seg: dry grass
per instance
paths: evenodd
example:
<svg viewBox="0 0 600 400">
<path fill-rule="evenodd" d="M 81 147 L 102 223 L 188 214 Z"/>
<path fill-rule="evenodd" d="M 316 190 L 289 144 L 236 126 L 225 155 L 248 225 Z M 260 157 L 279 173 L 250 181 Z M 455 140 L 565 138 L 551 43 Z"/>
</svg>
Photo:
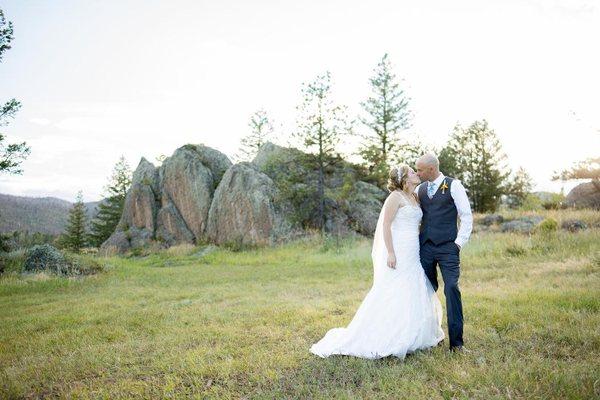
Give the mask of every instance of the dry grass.
<svg viewBox="0 0 600 400">
<path fill-rule="evenodd" d="M 465 340 L 472 354 L 452 354 L 443 346 L 407 357 L 404 362 L 397 359 L 365 360 L 341 356 L 321 359 L 309 353 L 307 348 L 333 326 L 346 326 L 373 282 L 369 240 L 344 240 L 337 246 L 312 238 L 268 249 L 237 252 L 222 249 L 204 254 L 187 246 L 138 258 L 106 258 L 112 267 L 106 272 L 81 279 L 3 277 L 0 281 L 0 398 L 70 397 L 85 398 L 375 398 L 480 399 L 531 398 L 579 399 L 599 397 L 600 321 L 600 230 L 593 229 L 577 233 L 559 232 L 544 237 L 494 233 L 477 233 L 463 250 L 461 284 L 465 314 Z"/>
</svg>

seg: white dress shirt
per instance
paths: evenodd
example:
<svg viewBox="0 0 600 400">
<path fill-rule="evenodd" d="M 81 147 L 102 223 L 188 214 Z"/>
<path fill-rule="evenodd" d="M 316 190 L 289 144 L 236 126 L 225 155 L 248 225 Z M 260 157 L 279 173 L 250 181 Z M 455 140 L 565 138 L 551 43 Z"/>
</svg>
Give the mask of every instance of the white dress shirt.
<svg viewBox="0 0 600 400">
<path fill-rule="evenodd" d="M 463 246 L 468 240 L 472 231 L 473 222 L 473 218 L 469 201 L 464 187 L 459 179 L 454 179 L 450 187 L 451 195 L 455 203 L 460 221 L 459 228 L 455 242 L 457 244 L 462 248 Z M 440 172 L 440 174 L 433 182 L 433 186 L 434 196 L 446 175 Z M 427 191 L 427 186 L 429 181 L 424 181 L 415 188 L 415 192 L 418 196 L 418 190 L 422 185 L 426 185 L 426 193 Z"/>
</svg>

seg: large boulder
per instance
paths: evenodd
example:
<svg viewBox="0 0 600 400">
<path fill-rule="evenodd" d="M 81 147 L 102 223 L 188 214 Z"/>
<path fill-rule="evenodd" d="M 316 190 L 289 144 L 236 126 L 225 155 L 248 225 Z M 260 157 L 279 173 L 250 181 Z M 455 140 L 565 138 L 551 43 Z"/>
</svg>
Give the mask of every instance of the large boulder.
<svg viewBox="0 0 600 400">
<path fill-rule="evenodd" d="M 305 153 L 295 148 L 281 146 L 268 141 L 263 144 L 260 147 L 251 163 L 257 167 L 262 171 L 275 159 L 280 161 L 282 166 L 287 168 L 292 163 L 304 155 Z"/>
<path fill-rule="evenodd" d="M 307 160 L 311 156 L 295 148 L 279 146 L 271 142 L 265 142 L 259 149 L 251 164 L 255 166 L 258 170 L 266 174 L 274 181 L 295 179 L 301 176 L 304 183 L 316 178 L 316 174 L 307 167 Z"/>
<path fill-rule="evenodd" d="M 210 206 L 215 188 L 223 175 L 224 171 L 231 163 L 224 154 L 217 155 L 216 150 L 210 149 L 205 146 L 186 145 L 177 149 L 172 156 L 167 158 L 159 168 L 159 182 L 161 190 L 161 206 L 167 210 L 161 214 L 161 224 L 160 229 L 164 236 L 170 236 L 181 239 L 190 236 L 188 232 L 192 233 L 191 241 L 202 239 L 206 228 Z"/>
<path fill-rule="evenodd" d="M 143 157 L 134 172 L 131 186 L 126 195 L 123 212 L 116 230 L 100 247 L 100 254 L 123 253 L 132 248 L 143 247 L 149 244 L 165 247 L 180 243 L 195 243 L 204 237 L 213 194 L 215 189 L 226 171 L 232 164 L 227 156 L 212 148 L 202 145 L 186 144 L 178 149 L 157 168 Z"/>
<path fill-rule="evenodd" d="M 352 220 L 344 209 L 343 205 L 330 198 L 325 198 L 325 210 L 326 210 L 324 227 L 326 232 L 344 236 L 355 232 L 355 225 L 352 225 Z"/>
<path fill-rule="evenodd" d="M 570 219 L 568 220 L 564 220 L 561 225 L 561 228 L 567 230 L 571 232 L 576 232 L 578 231 L 587 229 L 588 227 L 586 223 L 580 220 L 574 219 Z"/>
<path fill-rule="evenodd" d="M 286 216 L 289 212 L 289 205 L 278 201 L 278 192 L 272 180 L 265 174 L 259 171 L 255 164 L 247 162 L 241 162 L 228 169 L 224 175 L 214 194 L 208 217 L 207 236 L 213 243 L 220 244 L 234 242 L 241 245 L 252 245 L 273 244 L 302 233 L 287 220 Z"/>
<path fill-rule="evenodd" d="M 504 220 L 503 216 L 499 214 L 487 214 L 481 221 L 482 225 L 489 226 L 502 223 Z"/>
<path fill-rule="evenodd" d="M 566 197 L 565 202 L 569 207 L 600 209 L 600 184 L 592 181 L 580 184 L 573 188 Z"/>
<path fill-rule="evenodd" d="M 328 161 L 324 173 L 325 205 L 325 214 L 324 231 L 344 235 L 355 231 L 365 235 L 373 235 L 379 211 L 387 195 L 383 190 L 371 184 L 361 181 L 359 167 L 336 156 Z M 295 199 L 295 213 L 307 226 L 319 226 L 317 181 L 319 176 L 314 155 L 305 153 L 295 148 L 280 146 L 267 141 L 260 148 L 252 162 L 259 170 L 267 175 L 274 181 L 276 185 L 280 182 L 296 193 L 304 193 L 304 197 Z M 346 196 L 338 196 L 342 192 L 348 192 Z"/>
<path fill-rule="evenodd" d="M 291 176 L 302 176 L 306 183 L 307 182 L 317 179 L 316 160 L 315 154 L 305 153 L 296 148 L 279 146 L 271 142 L 265 142 L 259 149 L 255 157 L 252 162 L 260 171 L 265 173 L 276 181 L 281 178 L 288 178 Z M 327 188 L 340 188 L 345 182 L 349 180 L 353 182 L 360 180 L 358 171 L 361 167 L 347 161 L 336 155 L 334 158 L 328 160 L 325 170 L 324 181 Z M 312 168 L 307 167 L 312 164 Z"/>
<path fill-rule="evenodd" d="M 117 229 L 112 233 L 108 239 L 101 244 L 98 254 L 100 255 L 107 256 L 124 253 L 132 247 L 130 242 L 128 233 L 122 230 Z"/>
<path fill-rule="evenodd" d="M 154 231 L 157 210 L 158 188 L 158 177 L 157 170 L 154 165 L 142 157 L 133 175 L 131 186 L 126 196 L 124 207 L 124 211 L 118 225 L 124 229 L 132 227 Z"/>
<path fill-rule="evenodd" d="M 132 182 L 126 196 L 122 215 L 115 231 L 100 247 L 99 254 L 106 255 L 125 252 L 132 247 L 132 243 L 139 246 L 143 246 L 149 243 L 154 233 L 159 202 L 158 172 L 155 166 L 143 157 L 142 158 L 132 176 Z"/>
<path fill-rule="evenodd" d="M 194 233 L 189 228 L 176 206 L 168 200 L 158 213 L 157 218 L 156 238 L 167 245 L 170 246 L 183 243 L 194 243 L 195 237 Z"/>
<path fill-rule="evenodd" d="M 388 195 L 385 191 L 374 185 L 361 181 L 356 181 L 353 186 L 353 191 L 346 203 L 347 214 L 351 221 L 351 225 L 357 232 L 367 236 L 373 236 L 376 226 L 378 218 L 382 208 L 383 202 Z"/>
<path fill-rule="evenodd" d="M 182 147 L 195 151 L 197 156 L 204 165 L 211 171 L 213 178 L 214 189 L 215 189 L 225 173 L 232 163 L 226 155 L 217 150 L 202 144 L 187 144 Z"/>
<path fill-rule="evenodd" d="M 527 216 L 520 218 L 516 219 L 502 223 L 501 227 L 501 231 L 504 232 L 529 233 L 532 233 L 535 228 L 545 219 L 540 216 Z"/>
</svg>

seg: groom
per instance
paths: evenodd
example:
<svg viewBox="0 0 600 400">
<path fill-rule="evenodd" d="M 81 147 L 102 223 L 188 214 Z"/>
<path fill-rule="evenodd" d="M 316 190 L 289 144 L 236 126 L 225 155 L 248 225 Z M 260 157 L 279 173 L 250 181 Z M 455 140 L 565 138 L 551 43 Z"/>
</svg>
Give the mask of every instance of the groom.
<svg viewBox="0 0 600 400">
<path fill-rule="evenodd" d="M 422 182 L 414 191 L 418 196 L 423 213 L 420 236 L 419 234 L 421 264 L 434 289 L 438 289 L 437 270 L 437 265 L 439 265 L 444 283 L 444 292 L 446 300 L 447 318 L 450 343 L 450 350 L 457 351 L 463 351 L 463 316 L 460 290 L 458 284 L 460 272 L 460 250 L 468 240 L 472 229 L 473 219 L 469 202 L 465 189 L 459 180 L 444 176 L 439 169 L 439 161 L 435 155 L 425 154 L 419 158 L 416 164 L 417 173 Z M 457 230 L 457 217 L 460 218 L 460 228 Z"/>
</svg>

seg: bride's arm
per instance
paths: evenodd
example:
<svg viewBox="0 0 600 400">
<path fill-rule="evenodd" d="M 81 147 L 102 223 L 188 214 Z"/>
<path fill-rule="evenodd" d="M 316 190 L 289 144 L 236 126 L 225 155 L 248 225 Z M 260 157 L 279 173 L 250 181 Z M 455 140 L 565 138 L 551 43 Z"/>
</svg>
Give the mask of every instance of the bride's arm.
<svg viewBox="0 0 600 400">
<path fill-rule="evenodd" d="M 393 246 L 392 236 L 391 229 L 391 225 L 396 213 L 400 207 L 401 201 L 401 196 L 397 193 L 392 192 L 388 197 L 384 203 L 383 208 L 383 232 L 384 242 L 387 250 L 388 256 L 388 267 L 395 268 L 396 261 Z"/>
</svg>

